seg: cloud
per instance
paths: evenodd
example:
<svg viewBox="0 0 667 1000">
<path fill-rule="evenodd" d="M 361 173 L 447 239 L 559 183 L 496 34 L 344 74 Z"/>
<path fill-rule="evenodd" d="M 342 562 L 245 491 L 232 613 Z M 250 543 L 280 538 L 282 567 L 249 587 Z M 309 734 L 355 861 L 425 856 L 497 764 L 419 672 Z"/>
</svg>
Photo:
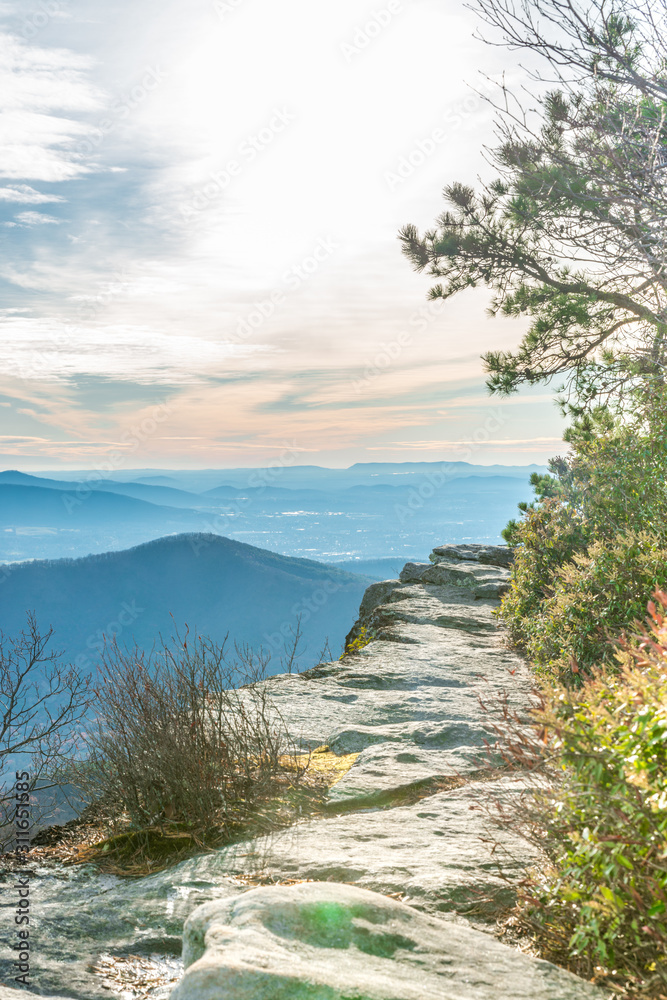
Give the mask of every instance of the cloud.
<svg viewBox="0 0 667 1000">
<path fill-rule="evenodd" d="M 63 197 L 55 194 L 48 194 L 40 192 L 25 183 L 4 187 L 0 187 L 0 201 L 15 202 L 26 204 L 40 204 L 66 201 Z"/>
<path fill-rule="evenodd" d="M 29 179 L 56 182 L 73 178 L 91 171 L 90 157 L 86 157 L 73 143 L 85 140 L 93 128 L 84 118 L 103 107 L 103 94 L 87 78 L 94 61 L 64 49 L 36 47 L 6 33 L 0 33 L 0 108 L 3 112 L 2 125 L 3 160 L 0 175 L 10 179 Z"/>
<path fill-rule="evenodd" d="M 36 211 L 25 211 L 17 215 L 14 222 L 5 223 L 5 225 L 19 225 L 25 227 L 31 227 L 39 225 L 52 224 L 58 225 L 63 221 L 61 220 Z"/>
<path fill-rule="evenodd" d="M 89 328 L 52 321 L 47 325 L 42 321 L 24 318 L 8 317 L 0 320 L 0 370 L 6 375 L 37 382 L 61 382 L 85 376 L 99 376 L 149 385 L 157 384 L 170 385 L 175 382 L 181 385 L 205 381 L 228 368 L 230 361 L 258 352 L 259 348 L 210 342 L 193 336 L 179 335 L 168 336 L 151 328 L 131 326 L 107 326 L 102 329 Z"/>
<path fill-rule="evenodd" d="M 114 6 L 78 0 L 66 29 L 51 23 L 30 40 L 0 35 L 0 108 L 4 107 L 1 207 L 11 248 L 0 267 L 7 309 L 0 312 L 0 375 L 24 408 L 50 403 L 40 421 L 62 437 L 108 442 L 159 392 L 177 405 L 169 428 L 149 446 L 168 463 L 176 453 L 207 465 L 252 448 L 265 461 L 288 439 L 311 453 L 361 461 L 369 449 L 439 454 L 447 437 L 462 439 L 474 429 L 483 391 L 480 352 L 495 346 L 512 347 L 521 322 L 484 320 L 485 290 L 470 291 L 435 313 L 425 304 L 426 280 L 413 274 L 396 249 L 396 230 L 408 220 L 427 227 L 440 206 L 439 190 L 446 181 L 470 178 L 484 165 L 477 151 L 488 138 L 482 106 L 466 110 L 465 74 L 476 65 L 493 74 L 498 67 L 472 57 L 471 24 L 452 1 L 406 5 L 399 32 L 389 31 L 348 63 L 339 48 L 360 23 L 357 0 L 340 0 L 323 14 L 312 0 L 292 0 L 290 19 L 273 0 L 256 0 L 222 22 L 210 0 L 183 8 L 181 0 L 119 0 Z M 393 192 L 382 177 L 437 126 L 447 127 L 447 141 Z M 558 434 L 558 420 L 547 400 L 531 409 L 530 434 Z M 515 407 L 504 437 L 522 439 L 525 407 Z M 20 432 L 35 433 L 36 416 L 20 415 Z M 441 57 L 443 37 L 450 45 L 444 78 Z M 43 5 L 21 0 L 27 16 Z M 315 256 L 324 239 L 336 250 Z M 65 36 L 71 52 L 52 44 Z M 263 71 L 248 73 L 249 58 Z"/>
<path fill-rule="evenodd" d="M 471 445 L 471 439 L 449 440 L 435 439 L 437 440 L 409 440 L 410 448 L 433 451 L 454 446 Z M 510 439 L 504 438 L 493 438 L 492 442 L 493 446 L 501 446 L 527 444 L 543 445 L 548 444 L 562 444 L 562 437 L 541 437 Z M 392 446 L 398 447 L 405 446 L 406 441 L 390 441 L 381 447 Z M 368 450 L 382 450 L 372 447 Z"/>
<path fill-rule="evenodd" d="M 92 128 L 84 123 L 52 115 L 42 114 L 26 110 L 4 113 L 2 134 L 3 154 L 1 176 L 11 179 L 27 178 L 49 182 L 58 182 L 70 180 L 91 170 L 90 163 L 85 163 L 80 153 L 70 150 L 75 140 L 84 141 Z"/>
</svg>

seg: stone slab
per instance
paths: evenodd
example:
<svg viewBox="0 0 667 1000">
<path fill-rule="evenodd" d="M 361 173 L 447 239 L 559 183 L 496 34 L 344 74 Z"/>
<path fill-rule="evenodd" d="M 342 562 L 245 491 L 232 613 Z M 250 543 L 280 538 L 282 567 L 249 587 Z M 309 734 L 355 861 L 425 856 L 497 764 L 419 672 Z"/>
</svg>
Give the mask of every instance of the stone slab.
<svg viewBox="0 0 667 1000">
<path fill-rule="evenodd" d="M 186 922 L 184 937 L 185 976 L 172 994 L 172 1000 L 307 1000 L 540 1000 L 602 1000 L 602 992 L 547 962 L 534 960 L 470 929 L 424 915 L 399 902 L 347 885 L 323 883 L 255 889 L 235 898 L 208 904 L 195 911 Z"/>
</svg>

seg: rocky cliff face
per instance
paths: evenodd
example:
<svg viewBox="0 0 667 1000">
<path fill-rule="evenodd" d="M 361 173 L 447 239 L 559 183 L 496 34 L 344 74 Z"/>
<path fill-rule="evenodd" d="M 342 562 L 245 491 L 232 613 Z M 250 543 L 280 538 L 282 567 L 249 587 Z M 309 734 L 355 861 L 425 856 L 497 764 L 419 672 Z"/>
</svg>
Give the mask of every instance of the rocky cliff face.
<svg viewBox="0 0 667 1000">
<path fill-rule="evenodd" d="M 320 664 L 306 673 L 273 677 L 266 683 L 294 735 L 311 748 L 327 745 L 338 756 L 357 754 L 351 767 L 329 792 L 326 815 L 299 823 L 289 830 L 190 860 L 167 872 L 129 884 L 74 869 L 43 873 L 38 891 L 40 940 L 34 979 L 44 991 L 89 998 L 104 994 L 89 962 L 100 951 L 121 955 L 177 951 L 185 918 L 185 973 L 173 1000 L 301 998 L 305 1000 L 410 1000 L 420 998 L 473 1000 L 570 1000 L 601 997 L 599 991 L 551 965 L 513 951 L 492 938 L 494 919 L 513 896 L 513 884 L 539 857 L 517 834 L 493 827 L 486 804 L 496 799 L 510 805 L 524 787 L 521 778 L 490 770 L 485 747 L 504 691 L 519 713 L 528 706 L 532 681 L 526 664 L 504 646 L 492 613 L 509 576 L 507 548 L 445 545 L 435 550 L 428 564 L 407 564 L 399 579 L 375 584 L 368 589 L 346 646 L 352 651 L 335 663 Z M 282 884 L 246 891 L 261 882 Z"/>
</svg>

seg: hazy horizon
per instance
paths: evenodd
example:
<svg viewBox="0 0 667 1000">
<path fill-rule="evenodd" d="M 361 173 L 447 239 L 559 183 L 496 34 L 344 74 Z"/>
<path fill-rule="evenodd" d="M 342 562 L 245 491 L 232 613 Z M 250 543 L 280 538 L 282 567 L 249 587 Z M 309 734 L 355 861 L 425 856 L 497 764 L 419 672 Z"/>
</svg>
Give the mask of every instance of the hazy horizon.
<svg viewBox="0 0 667 1000">
<path fill-rule="evenodd" d="M 205 531 L 248 543 L 266 551 L 329 562 L 349 559 L 424 558 L 437 538 L 438 542 L 501 542 L 501 530 L 516 513 L 517 504 L 530 498 L 529 474 L 544 466 L 446 466 L 440 463 L 372 463 L 341 469 L 297 465 L 219 470 L 140 470 L 111 473 L 53 470 L 52 477 L 8 470 L 0 473 L 0 563 L 39 558 L 75 558 L 104 551 L 118 551 L 160 537 Z"/>
<path fill-rule="evenodd" d="M 158 473 L 168 472 L 175 473 L 253 471 L 259 471 L 271 468 L 314 468 L 335 471 L 347 471 L 357 466 L 372 465 L 436 465 L 456 464 L 467 465 L 471 468 L 521 468 L 546 467 L 546 462 L 521 462 L 483 461 L 470 462 L 454 459 L 447 459 L 430 461 L 413 458 L 391 462 L 361 461 L 338 465 L 326 465 L 314 462 L 291 465 L 238 465 L 210 466 L 162 466 L 124 465 L 122 469 L 104 469 L 99 466 L 55 465 L 41 467 L 33 466 L 20 468 L 25 462 L 2 468 L 0 472 L 15 471 L 47 477 L 51 473 L 105 474 L 112 478 L 118 478 L 131 473 Z"/>
</svg>

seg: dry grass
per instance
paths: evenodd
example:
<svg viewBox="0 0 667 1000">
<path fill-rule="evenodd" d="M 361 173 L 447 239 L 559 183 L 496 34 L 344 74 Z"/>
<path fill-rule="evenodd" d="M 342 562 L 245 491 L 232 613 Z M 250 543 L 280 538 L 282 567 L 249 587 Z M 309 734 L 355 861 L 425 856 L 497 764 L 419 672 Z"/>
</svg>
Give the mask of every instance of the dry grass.
<svg viewBox="0 0 667 1000">
<path fill-rule="evenodd" d="M 148 957 L 133 956 L 119 957 L 102 953 L 97 959 L 91 971 L 101 977 L 101 985 L 103 989 L 127 998 L 129 993 L 135 1000 L 149 1000 L 154 997 L 166 997 L 182 977 L 183 972 L 182 963 L 171 956 L 155 955 Z"/>
<path fill-rule="evenodd" d="M 44 831 L 37 837 L 27 861 L 56 862 L 67 864 L 93 863 L 102 871 L 122 877 L 139 878 L 168 868 L 193 856 L 217 849 L 233 841 L 266 834 L 285 827 L 306 816 L 321 814 L 328 790 L 348 772 L 359 754 L 336 755 L 325 745 L 307 753 L 286 756 L 279 760 L 284 773 L 278 776 L 271 790 L 232 831 L 228 823 L 215 834 L 208 830 L 203 833 L 164 821 L 158 826 L 132 829 L 128 817 L 114 818 L 88 810 L 83 819 Z M 292 781 L 296 773 L 298 782 Z"/>
</svg>

